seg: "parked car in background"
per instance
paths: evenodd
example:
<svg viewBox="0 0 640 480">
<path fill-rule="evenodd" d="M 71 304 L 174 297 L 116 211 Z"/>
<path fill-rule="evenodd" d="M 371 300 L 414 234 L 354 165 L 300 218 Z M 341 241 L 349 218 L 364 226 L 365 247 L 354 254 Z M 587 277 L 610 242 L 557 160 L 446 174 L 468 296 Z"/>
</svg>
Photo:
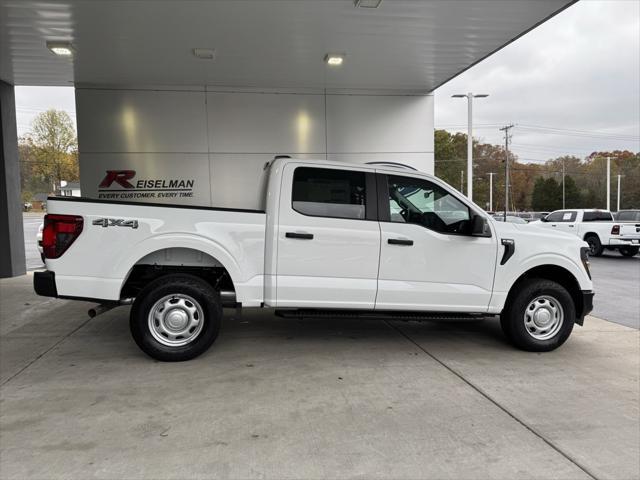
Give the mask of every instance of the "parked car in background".
<svg viewBox="0 0 640 480">
<path fill-rule="evenodd" d="M 358 317 L 424 319 L 457 319 L 500 315 L 504 333 L 516 347 L 532 351 L 550 351 L 560 346 L 591 309 L 593 295 L 586 244 L 578 238 L 534 227 L 490 221 L 488 215 L 456 190 L 435 177 L 406 168 L 278 158 L 264 168 L 268 179 L 263 211 L 176 205 L 163 205 L 65 197 L 51 198 L 45 219 L 44 244 L 47 271 L 34 273 L 34 288 L 39 295 L 100 301 L 97 311 L 132 303 L 130 322 L 131 334 L 140 348 L 153 358 L 168 361 L 188 360 L 204 352 L 213 343 L 219 331 L 223 307 L 273 308 L 277 315 L 289 317 Z"/>
<path fill-rule="evenodd" d="M 640 223 L 640 210 L 635 210 L 629 209 L 631 210 L 622 210 L 614 214 L 615 219 L 620 222 Z"/>
<path fill-rule="evenodd" d="M 550 228 L 575 235 L 588 242 L 591 256 L 601 256 L 604 250 L 617 250 L 624 256 L 630 257 L 636 255 L 640 250 L 640 227 L 629 223 L 615 222 L 612 214 L 609 210 L 586 209 L 568 209 L 555 211 L 540 220 L 532 223 L 546 228 Z"/>
<path fill-rule="evenodd" d="M 510 223 L 523 224 L 528 224 L 527 220 L 521 217 L 517 216 L 508 215 L 506 218 L 506 222 Z M 493 218 L 497 221 L 505 221 L 504 216 L 498 215 L 494 215 Z"/>
<path fill-rule="evenodd" d="M 31 202 L 24 202 L 23 207 L 24 211 L 28 212 L 29 211 L 33 208 L 33 206 Z"/>
</svg>

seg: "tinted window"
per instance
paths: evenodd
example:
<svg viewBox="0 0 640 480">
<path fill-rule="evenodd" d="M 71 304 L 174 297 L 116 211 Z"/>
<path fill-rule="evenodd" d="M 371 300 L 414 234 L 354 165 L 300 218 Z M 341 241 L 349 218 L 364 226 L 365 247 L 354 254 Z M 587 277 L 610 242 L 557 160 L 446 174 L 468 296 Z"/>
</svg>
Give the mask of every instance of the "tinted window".
<svg viewBox="0 0 640 480">
<path fill-rule="evenodd" d="M 548 222 L 560 222 L 562 219 L 564 211 L 555 211 L 557 212 L 553 212 L 547 216 L 545 220 Z"/>
<path fill-rule="evenodd" d="M 618 214 L 617 219 L 620 221 L 631 221 L 633 222 L 640 221 L 640 212 L 628 211 L 623 211 Z"/>
<path fill-rule="evenodd" d="M 564 211 L 560 213 L 562 213 L 561 222 L 575 222 L 577 216 L 577 212 L 575 211 Z"/>
<path fill-rule="evenodd" d="M 292 194 L 292 206 L 294 210 L 306 215 L 329 217 L 360 219 L 365 219 L 365 173 L 361 172 L 330 169 L 300 167 L 295 169 Z"/>
<path fill-rule="evenodd" d="M 388 176 L 390 222 L 419 224 L 429 229 L 444 233 L 466 233 L 470 226 L 470 211 L 467 206 L 443 188 L 426 180 L 407 177 Z"/>
<path fill-rule="evenodd" d="M 584 212 L 583 219 L 584 222 L 595 221 L 613 221 L 612 214 L 608 211 L 591 211 L 589 212 Z"/>
</svg>

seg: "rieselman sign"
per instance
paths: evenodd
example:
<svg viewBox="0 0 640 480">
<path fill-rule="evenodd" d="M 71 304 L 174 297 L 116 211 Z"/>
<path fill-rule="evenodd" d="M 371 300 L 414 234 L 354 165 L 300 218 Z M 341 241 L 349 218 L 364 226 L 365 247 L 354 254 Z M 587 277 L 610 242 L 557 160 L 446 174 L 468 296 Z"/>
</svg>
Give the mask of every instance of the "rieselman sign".
<svg viewBox="0 0 640 480">
<path fill-rule="evenodd" d="M 136 171 L 132 170 L 107 170 L 106 175 L 98 186 L 98 198 L 103 199 L 147 199 L 151 200 L 160 198 L 164 199 L 171 198 L 188 198 L 193 197 L 194 179 L 175 178 L 171 179 L 162 178 L 142 179 L 135 179 L 136 175 Z"/>
</svg>

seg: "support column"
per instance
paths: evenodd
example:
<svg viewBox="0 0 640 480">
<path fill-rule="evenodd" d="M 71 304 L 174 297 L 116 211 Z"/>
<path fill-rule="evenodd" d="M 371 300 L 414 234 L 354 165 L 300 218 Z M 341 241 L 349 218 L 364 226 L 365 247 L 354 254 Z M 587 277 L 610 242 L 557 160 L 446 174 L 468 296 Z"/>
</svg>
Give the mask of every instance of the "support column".
<svg viewBox="0 0 640 480">
<path fill-rule="evenodd" d="M 0 80 L 0 279 L 25 274 L 26 270 L 22 210 L 20 179 L 20 170 L 17 145 L 17 132 L 14 87 Z"/>
</svg>

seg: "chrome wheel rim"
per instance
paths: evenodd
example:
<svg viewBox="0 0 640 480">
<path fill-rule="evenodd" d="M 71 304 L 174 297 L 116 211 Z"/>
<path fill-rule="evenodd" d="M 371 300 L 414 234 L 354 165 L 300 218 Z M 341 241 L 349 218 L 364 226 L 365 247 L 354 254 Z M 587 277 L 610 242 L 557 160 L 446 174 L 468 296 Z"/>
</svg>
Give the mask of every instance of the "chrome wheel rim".
<svg viewBox="0 0 640 480">
<path fill-rule="evenodd" d="M 562 306 L 558 300 L 553 297 L 547 295 L 543 295 L 536 298 L 530 302 L 525 311 L 524 318 L 524 322 L 525 328 L 529 335 L 537 340 L 547 340 L 554 337 L 558 333 L 562 326 L 564 319 L 564 312 Z"/>
<path fill-rule="evenodd" d="M 204 324 L 204 315 L 201 306 L 190 296 L 182 294 L 172 294 L 159 299 L 151 308 L 148 318 L 148 326 L 153 337 L 161 344 L 171 347 L 178 347 L 186 345 L 194 341 L 201 332 Z"/>
</svg>

